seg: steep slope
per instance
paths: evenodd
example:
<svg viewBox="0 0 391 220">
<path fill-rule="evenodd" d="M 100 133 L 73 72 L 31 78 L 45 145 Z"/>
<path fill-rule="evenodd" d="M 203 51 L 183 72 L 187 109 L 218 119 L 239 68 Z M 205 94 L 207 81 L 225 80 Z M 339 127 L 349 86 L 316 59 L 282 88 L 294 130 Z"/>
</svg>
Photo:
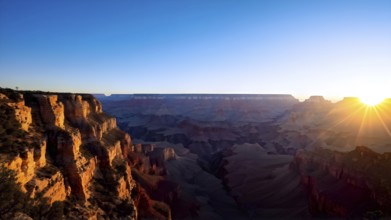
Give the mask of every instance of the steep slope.
<svg viewBox="0 0 391 220">
<path fill-rule="evenodd" d="M 334 217 L 379 219 L 380 216 L 389 218 L 390 214 L 391 200 L 391 180 L 389 173 L 391 168 L 390 157 L 390 153 L 379 154 L 366 147 L 356 147 L 355 150 L 348 152 L 340 152 L 319 148 L 309 151 L 301 150 L 295 157 L 294 161 L 291 165 L 292 169 L 297 171 L 300 174 L 302 183 L 305 187 L 309 195 L 309 209 L 313 216 L 320 217 Z"/>
<path fill-rule="evenodd" d="M 2 170 L 11 170 L 17 183 L 28 199 L 34 201 L 33 204 L 44 202 L 50 210 L 57 204 L 64 204 L 61 211 L 67 219 L 93 218 L 116 219 L 137 219 L 136 203 L 140 202 L 137 194 L 141 190 L 134 190 L 136 183 L 132 178 L 131 166 L 127 159 L 127 154 L 133 151 L 133 146 L 129 135 L 116 127 L 116 119 L 102 112 L 102 106 L 93 96 L 85 94 L 73 94 L 15 91 L 8 89 L 0 89 L 0 106 L 2 121 L 0 128 L 0 159 Z M 9 210 L 3 216 L 14 217 L 18 215 L 30 216 L 33 214 L 25 209 Z M 43 212 L 31 217 L 47 217 L 47 213 Z"/>
</svg>

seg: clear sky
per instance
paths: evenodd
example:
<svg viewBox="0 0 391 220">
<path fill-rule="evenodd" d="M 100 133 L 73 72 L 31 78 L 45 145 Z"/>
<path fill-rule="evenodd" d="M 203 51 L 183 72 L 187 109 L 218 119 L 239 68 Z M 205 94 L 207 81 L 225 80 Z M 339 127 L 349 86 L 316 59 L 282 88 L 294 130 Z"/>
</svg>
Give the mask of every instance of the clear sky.
<svg viewBox="0 0 391 220">
<path fill-rule="evenodd" d="M 58 91 L 100 93 L 289 93 L 297 96 L 320 95 L 331 97 L 358 95 L 368 92 L 391 95 L 391 0 L 365 0 L 269 0 L 179 0 L 175 1 L 165 0 L 55 0 L 0 0 L 0 86 L 28 90 Z"/>
</svg>

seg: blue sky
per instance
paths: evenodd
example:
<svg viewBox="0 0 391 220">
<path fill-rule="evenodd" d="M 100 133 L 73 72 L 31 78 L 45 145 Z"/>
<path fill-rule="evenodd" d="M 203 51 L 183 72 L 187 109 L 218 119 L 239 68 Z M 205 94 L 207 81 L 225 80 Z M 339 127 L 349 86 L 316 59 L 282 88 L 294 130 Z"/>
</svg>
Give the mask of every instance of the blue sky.
<svg viewBox="0 0 391 220">
<path fill-rule="evenodd" d="M 390 96 L 387 89 L 391 83 L 391 1 L 363 0 L 346 1 L 342 0 L 258 0 L 254 1 L 208 0 L 155 0 L 116 0 L 112 1 L 94 0 L 58 0 L 54 1 L 28 0 L 0 0 L 0 86 L 30 90 L 58 91 L 100 93 L 288 93 L 298 96 L 323 95 L 327 97 L 358 96 L 368 92 Z"/>
</svg>

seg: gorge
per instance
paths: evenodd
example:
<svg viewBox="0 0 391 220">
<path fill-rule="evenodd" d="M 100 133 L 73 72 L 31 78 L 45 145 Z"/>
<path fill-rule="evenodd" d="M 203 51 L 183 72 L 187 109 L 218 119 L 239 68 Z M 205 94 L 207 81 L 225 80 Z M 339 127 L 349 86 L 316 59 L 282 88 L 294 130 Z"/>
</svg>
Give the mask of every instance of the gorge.
<svg viewBox="0 0 391 220">
<path fill-rule="evenodd" d="M 323 189 L 320 185 L 329 183 L 328 167 L 343 170 L 353 162 L 334 163 L 334 161 L 316 157 L 318 150 L 323 150 L 325 155 L 344 155 L 348 158 L 359 149 L 367 149 L 379 158 L 389 152 L 391 140 L 388 128 L 391 123 L 389 115 L 391 108 L 391 100 L 387 99 L 380 105 L 375 108 L 364 105 L 358 98 L 346 98 L 334 104 L 320 96 L 313 96 L 301 103 L 291 95 L 259 95 L 169 94 L 135 94 L 129 95 L 96 96 L 104 105 L 106 110 L 117 117 L 119 126 L 133 136 L 135 143 L 150 144 L 163 148 L 169 146 L 176 150 L 177 160 L 166 161 L 167 179 L 179 183 L 182 189 L 177 196 L 198 208 L 197 217 L 204 218 L 225 219 L 228 215 L 235 219 L 282 218 L 334 217 L 363 217 L 374 215 L 389 215 L 383 203 L 377 199 L 376 190 L 385 191 L 384 178 L 376 177 L 377 181 L 372 181 L 374 173 L 380 173 L 391 168 L 387 164 L 381 167 L 371 166 L 372 162 L 365 157 L 351 159 L 364 164 L 365 169 L 372 168 L 371 172 L 359 173 L 361 186 L 352 184 L 352 177 L 333 180 L 334 183 L 351 189 L 351 193 L 344 194 L 344 188 L 331 188 L 332 194 L 323 195 Z M 180 212 L 184 208 L 172 206 L 172 217 L 185 217 Z M 308 187 L 308 177 L 319 185 Z M 363 187 L 368 191 L 362 198 L 359 192 Z M 217 189 L 223 189 L 216 198 Z M 318 188 L 320 192 L 313 194 L 313 190 Z M 314 163 L 306 162 L 310 158 Z M 227 209 L 234 213 L 227 214 Z M 203 182 L 208 178 L 209 184 Z M 208 187 L 213 187 L 212 193 Z M 225 198 L 223 203 L 219 198 Z"/>
<path fill-rule="evenodd" d="M 390 123 L 391 100 L 387 99 L 376 108 L 366 106 L 354 98 L 346 98 L 334 104 L 317 95 L 301 102 L 290 95 L 237 95 L 191 94 L 179 95 L 150 94 L 116 95 L 111 96 L 0 89 L 1 124 L 0 133 L 1 180 L 5 183 L 0 187 L 2 199 L 0 209 L 2 217 L 18 219 L 58 218 L 79 219 L 273 219 L 332 218 L 363 218 L 374 219 L 390 216 L 390 192 L 391 182 L 388 177 L 391 166 L 389 155 L 391 145 L 388 127 Z"/>
</svg>

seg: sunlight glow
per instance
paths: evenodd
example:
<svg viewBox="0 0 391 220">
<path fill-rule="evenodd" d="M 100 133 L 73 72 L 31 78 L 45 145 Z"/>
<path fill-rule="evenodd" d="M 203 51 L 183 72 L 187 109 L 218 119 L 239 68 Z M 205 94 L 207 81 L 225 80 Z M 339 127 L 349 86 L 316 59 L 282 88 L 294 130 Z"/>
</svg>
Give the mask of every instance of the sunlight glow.
<svg viewBox="0 0 391 220">
<path fill-rule="evenodd" d="M 360 101 L 366 105 L 371 106 L 375 106 L 379 104 L 384 101 L 385 98 L 380 96 L 374 95 L 370 95 L 366 96 L 362 96 L 360 97 Z"/>
</svg>

